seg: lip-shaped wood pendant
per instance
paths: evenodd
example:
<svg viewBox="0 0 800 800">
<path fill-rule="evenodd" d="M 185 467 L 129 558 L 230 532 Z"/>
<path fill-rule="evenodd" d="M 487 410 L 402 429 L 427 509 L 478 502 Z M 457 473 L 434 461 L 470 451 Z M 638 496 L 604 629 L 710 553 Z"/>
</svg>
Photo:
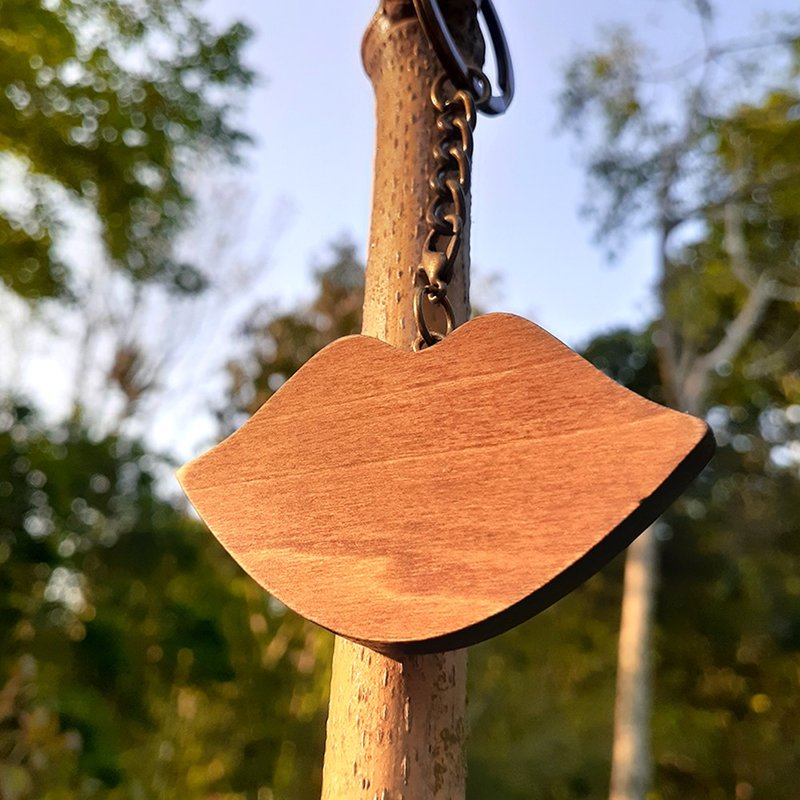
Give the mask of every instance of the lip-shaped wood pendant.
<svg viewBox="0 0 800 800">
<path fill-rule="evenodd" d="M 651 523 L 702 469 L 714 452 L 714 440 L 705 422 L 653 403 L 620 386 L 535 324 L 508 314 L 489 314 L 469 322 L 433 348 L 412 354 L 363 335 L 341 338 L 317 354 L 236 433 L 179 471 L 181 484 L 203 520 L 243 568 L 267 590 L 297 612 L 336 633 L 384 651 L 428 652 L 466 646 L 500 633 L 552 604 L 597 571 Z"/>
</svg>

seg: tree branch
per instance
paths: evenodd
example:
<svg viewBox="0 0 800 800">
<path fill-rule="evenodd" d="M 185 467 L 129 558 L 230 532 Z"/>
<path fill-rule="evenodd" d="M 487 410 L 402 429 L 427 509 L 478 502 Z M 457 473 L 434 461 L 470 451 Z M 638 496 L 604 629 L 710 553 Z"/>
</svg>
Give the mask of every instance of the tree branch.
<svg viewBox="0 0 800 800">
<path fill-rule="evenodd" d="M 725 206 L 724 213 L 724 222 L 725 226 L 723 244 L 730 259 L 733 273 L 744 285 L 753 288 L 759 281 L 765 284 L 764 290 L 772 300 L 793 303 L 800 303 L 800 287 L 785 283 L 770 275 L 765 271 L 759 272 L 754 269 L 749 257 L 747 245 L 744 233 L 744 226 L 741 207 L 738 203 L 730 203 Z"/>
<path fill-rule="evenodd" d="M 757 283 L 752 289 L 745 303 L 736 317 L 728 327 L 726 333 L 715 348 L 698 360 L 702 364 L 704 369 L 711 370 L 726 362 L 731 362 L 741 351 L 754 332 L 773 298 L 769 289 L 769 279 L 759 279 Z"/>
<path fill-rule="evenodd" d="M 768 289 L 771 299 L 784 302 L 793 303 L 800 303 L 800 286 L 793 286 L 774 279 L 768 279 Z"/>
<path fill-rule="evenodd" d="M 679 63 L 663 68 L 648 75 L 643 75 L 643 80 L 652 83 L 672 81 L 709 62 L 716 61 L 733 54 L 781 45 L 793 45 L 800 37 L 800 29 L 786 33 L 777 34 L 772 32 L 755 36 L 739 38 L 709 46 L 707 41 L 702 50 L 692 54 Z"/>
<path fill-rule="evenodd" d="M 745 377 L 753 379 L 759 379 L 770 375 L 789 363 L 790 359 L 800 351 L 800 329 L 799 327 L 783 345 L 762 358 L 754 361 L 745 368 Z"/>
<path fill-rule="evenodd" d="M 751 264 L 744 232 L 744 223 L 741 205 L 737 202 L 731 202 L 726 204 L 723 210 L 724 231 L 723 246 L 729 258 L 732 272 L 740 282 L 749 288 L 753 289 L 758 281 Z"/>
<path fill-rule="evenodd" d="M 682 392 L 684 404 L 691 411 L 697 412 L 705 395 L 710 374 L 722 364 L 732 362 L 752 337 L 770 303 L 775 299 L 772 285 L 774 281 L 764 274 L 755 275 L 751 265 L 743 229 L 743 220 L 741 206 L 735 202 L 726 206 L 724 215 L 725 229 L 723 244 L 729 258 L 732 271 L 741 282 L 750 289 L 747 299 L 737 315 L 729 325 L 723 337 L 713 349 L 696 360 L 686 376 Z"/>
</svg>

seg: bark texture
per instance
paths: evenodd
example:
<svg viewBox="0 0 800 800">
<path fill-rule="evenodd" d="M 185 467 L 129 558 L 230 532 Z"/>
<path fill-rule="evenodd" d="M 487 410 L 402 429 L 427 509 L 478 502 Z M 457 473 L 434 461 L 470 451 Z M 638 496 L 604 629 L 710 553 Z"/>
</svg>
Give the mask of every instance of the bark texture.
<svg viewBox="0 0 800 800">
<path fill-rule="evenodd" d="M 322 800 L 459 800 L 464 797 L 465 756 L 466 651 L 394 659 L 345 640 L 337 638 L 334 655 L 323 784 Z M 365 33 L 362 52 L 365 68 L 375 88 L 377 115 L 376 155 L 369 251 L 367 262 L 363 332 L 401 348 L 410 349 L 416 336 L 413 313 L 414 276 L 426 234 L 425 211 L 428 204 L 433 142 L 436 136 L 435 113 L 429 101 L 430 87 L 441 69 L 417 22 L 410 1 L 384 0 Z M 442 4 L 455 37 L 482 64 L 482 40 L 477 25 L 474 0 L 453 0 Z M 468 320 L 469 227 L 467 223 L 457 267 L 448 293 L 458 324 Z M 419 497 L 408 502 L 428 503 L 428 497 Z M 422 423 L 428 409 L 419 409 Z"/>
<path fill-rule="evenodd" d="M 465 775 L 464 743 L 465 739 L 466 651 L 393 659 L 341 638 L 337 638 L 334 655 L 322 795 L 324 800 L 459 800 L 464 797 Z"/>
</svg>

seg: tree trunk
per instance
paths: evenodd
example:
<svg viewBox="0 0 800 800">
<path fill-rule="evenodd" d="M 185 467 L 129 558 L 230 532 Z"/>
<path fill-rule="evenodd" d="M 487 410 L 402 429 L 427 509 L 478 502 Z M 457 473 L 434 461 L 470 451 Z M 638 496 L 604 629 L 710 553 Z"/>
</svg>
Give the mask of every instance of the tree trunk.
<svg viewBox="0 0 800 800">
<path fill-rule="evenodd" d="M 631 544 L 626 555 L 623 599 L 619 639 L 610 800 L 644 800 L 652 779 L 650 740 L 652 675 L 651 670 L 652 635 L 657 576 L 657 540 L 652 526 Z"/>
<path fill-rule="evenodd" d="M 458 800 L 464 797 L 465 771 L 464 743 L 465 739 L 466 651 L 394 659 L 339 638 L 335 644 L 322 795 L 324 800 Z M 435 137 L 435 113 L 429 98 L 432 83 L 441 70 L 437 58 L 430 48 L 407 0 L 384 0 L 365 33 L 362 51 L 365 68 L 376 89 L 377 139 L 372 215 L 366 277 L 363 333 L 409 350 L 416 337 L 412 305 L 415 275 L 426 233 L 425 219 Z M 477 24 L 474 0 L 453 0 L 442 4 L 455 37 L 474 56 L 482 56 L 482 41 Z M 468 287 L 469 227 L 467 223 L 457 266 L 448 294 L 459 325 L 469 317 Z M 428 504 L 429 497 L 409 498 L 408 503 Z"/>
<path fill-rule="evenodd" d="M 653 635 L 658 577 L 658 542 L 652 526 L 629 547 L 626 560 L 619 640 L 610 794 L 610 800 L 644 800 L 653 783 L 653 764 L 651 746 L 653 673 L 652 668 Z M 678 376 L 674 360 L 663 348 L 659 354 L 659 370 L 668 398 L 677 408 L 697 416 L 702 414 L 703 390 L 708 378 L 707 372 L 691 379 Z M 666 250 L 666 236 L 662 242 L 662 255 Z"/>
</svg>

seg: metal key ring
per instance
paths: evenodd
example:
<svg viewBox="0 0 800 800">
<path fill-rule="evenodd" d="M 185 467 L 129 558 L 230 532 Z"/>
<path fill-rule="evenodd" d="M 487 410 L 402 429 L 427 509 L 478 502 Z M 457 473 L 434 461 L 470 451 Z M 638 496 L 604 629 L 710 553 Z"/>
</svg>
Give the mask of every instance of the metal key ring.
<svg viewBox="0 0 800 800">
<path fill-rule="evenodd" d="M 510 104 L 514 93 L 514 83 L 513 68 L 507 43 L 502 27 L 491 0 L 476 0 L 479 12 L 483 14 L 495 53 L 497 65 L 497 77 L 500 93 L 496 95 L 486 89 L 489 82 L 483 72 L 467 64 L 460 52 L 448 28 L 437 0 L 412 0 L 423 29 L 451 81 L 456 87 L 469 91 L 476 100 L 476 107 L 488 115 L 502 114 Z"/>
</svg>

